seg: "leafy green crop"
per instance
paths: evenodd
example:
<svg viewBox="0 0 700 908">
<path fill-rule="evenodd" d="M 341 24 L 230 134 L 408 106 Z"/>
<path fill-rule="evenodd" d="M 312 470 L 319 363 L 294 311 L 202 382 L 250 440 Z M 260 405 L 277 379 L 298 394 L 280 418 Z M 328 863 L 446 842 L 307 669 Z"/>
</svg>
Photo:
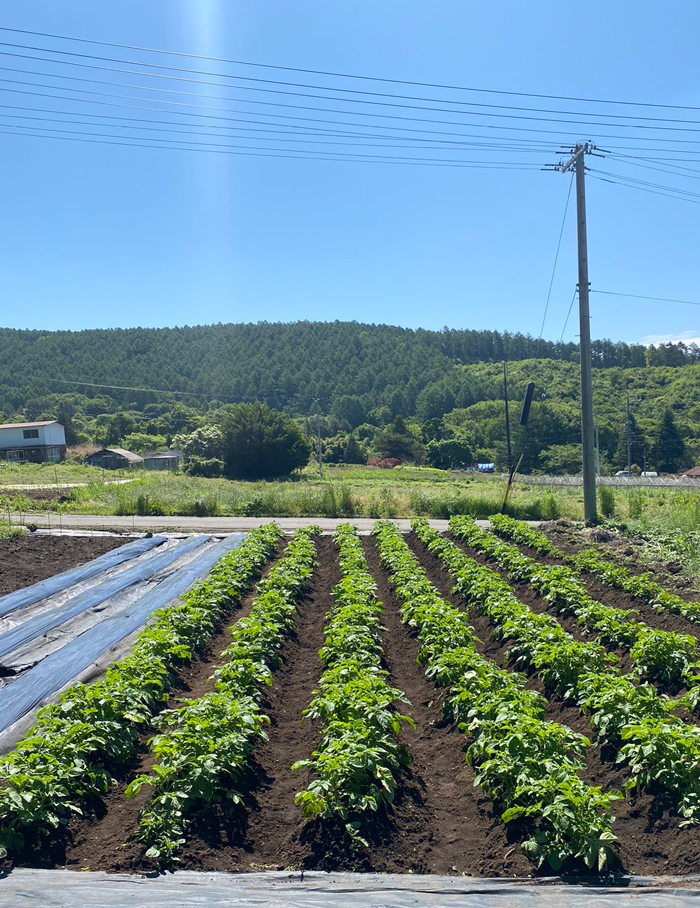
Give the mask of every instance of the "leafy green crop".
<svg viewBox="0 0 700 908">
<path fill-rule="evenodd" d="M 449 689 L 446 710 L 472 738 L 466 759 L 477 768 L 476 783 L 481 785 L 486 794 L 502 806 L 504 823 L 527 816 L 536 830 L 523 844 L 524 851 L 538 866 L 546 862 L 556 871 L 569 859 L 582 859 L 588 867 L 603 869 L 613 858 L 616 839 L 612 829 L 611 805 L 622 796 L 617 792 L 606 793 L 583 782 L 578 774 L 584 766 L 583 755 L 590 742 L 569 728 L 544 719 L 546 702 L 537 692 L 525 689 L 526 677 L 503 669 L 477 652 L 474 633 L 466 616 L 441 598 L 394 524 L 380 523 L 374 526 L 382 561 L 391 573 L 391 580 L 402 603 L 402 620 L 417 631 L 420 647 L 419 661 L 427 666 L 427 674 Z M 414 528 L 421 538 L 430 538 L 430 547 L 442 538 L 423 521 L 415 521 Z M 441 550 L 455 565 L 460 554 L 455 546 Z"/>
<path fill-rule="evenodd" d="M 490 518 L 496 533 L 533 549 L 542 554 L 560 559 L 581 572 L 589 573 L 612 588 L 625 591 L 636 597 L 653 605 L 660 611 L 667 610 L 681 615 L 693 623 L 700 623 L 700 603 L 688 603 L 679 596 L 668 592 L 647 573 L 636 575 L 625 567 L 616 565 L 604 558 L 594 549 L 588 549 L 573 556 L 567 556 L 553 545 L 545 534 L 522 522 L 504 515 L 498 515 Z"/>
<path fill-rule="evenodd" d="M 273 523 L 251 532 L 240 546 L 219 560 L 207 579 L 198 584 L 177 603 L 156 613 L 152 624 L 141 633 L 130 655 L 110 668 L 103 680 L 91 685 L 77 685 L 69 689 L 58 704 L 43 709 L 29 735 L 1 761 L 2 785 L 0 789 L 0 857 L 21 848 L 27 836 L 34 839 L 55 836 L 74 814 L 81 814 L 84 800 L 100 796 L 109 790 L 111 771 L 124 766 L 135 755 L 140 733 L 168 695 L 175 667 L 192 659 L 193 653 L 204 645 L 220 618 L 235 606 L 276 550 L 281 532 Z"/>
<path fill-rule="evenodd" d="M 698 672 L 696 641 L 688 635 L 654 630 L 638 619 L 638 612 L 608 606 L 593 599 L 574 570 L 568 567 L 543 565 L 523 554 L 516 546 L 508 544 L 479 528 L 468 518 L 453 518 L 451 525 L 453 533 L 505 569 L 511 578 L 528 581 L 556 611 L 576 616 L 580 626 L 590 633 L 595 633 L 604 645 L 629 650 L 638 675 L 673 686 L 692 683 L 690 679 Z M 496 519 L 498 527 L 510 527 L 513 534 L 512 525 Z M 535 531 L 528 528 L 528 532 L 520 535 L 530 540 Z"/>
<path fill-rule="evenodd" d="M 186 701 L 181 708 L 162 712 L 156 723 L 161 732 L 151 740 L 157 761 L 151 775 L 139 776 L 127 787 L 126 796 L 132 798 L 147 784 L 154 788 L 154 796 L 140 811 L 138 838 L 147 846 L 146 857 L 161 866 L 177 860 L 176 853 L 185 840 L 186 827 L 193 812 L 209 804 L 224 801 L 239 803 L 242 798 L 236 787 L 257 738 L 265 735 L 264 727 L 270 720 L 259 711 L 264 687 L 272 683 L 270 669 L 280 665 L 279 651 L 296 621 L 296 601 L 301 597 L 314 570 L 316 550 L 313 537 L 321 531 L 314 527 L 297 531 L 281 559 L 258 585 L 251 613 L 231 628 L 233 642 L 222 654 L 222 664 L 215 672 L 216 690 L 196 700 Z"/>
<path fill-rule="evenodd" d="M 634 683 L 612 666 L 587 665 L 585 660 L 572 660 L 569 655 L 576 652 L 576 643 L 551 616 L 535 614 L 515 597 L 513 590 L 495 572 L 471 559 L 451 542 L 429 527 L 426 521 L 415 520 L 413 527 L 421 541 L 443 561 L 457 584 L 456 589 L 469 605 L 487 616 L 501 638 L 513 641 L 513 650 L 521 664 L 533 666 L 546 681 L 557 681 L 564 676 L 563 668 L 568 668 L 570 675 L 562 694 L 576 699 L 582 711 L 589 714 L 600 741 L 618 746 L 625 741 L 622 761 L 626 760 L 632 775 L 628 788 L 656 783 L 672 792 L 679 798 L 678 813 L 690 822 L 700 822 L 696 806 L 700 799 L 700 728 L 688 726 L 672 714 L 680 702 L 660 696 L 651 685 Z M 669 737 L 673 739 L 675 750 L 684 767 L 684 775 L 669 773 L 656 756 Z M 462 518 L 452 518 L 451 527 L 455 535 L 471 536 L 473 523 Z M 693 688 L 685 699 L 689 701 L 697 688 Z"/>
<path fill-rule="evenodd" d="M 334 606 L 329 613 L 324 645 L 319 654 L 327 668 L 304 716 L 318 720 L 325 726 L 321 744 L 311 759 L 295 762 L 292 770 L 312 770 L 318 777 L 295 797 L 306 817 L 339 817 L 345 821 L 347 831 L 356 840 L 367 845 L 361 834 L 363 816 L 393 801 L 400 770 L 411 762 L 411 757 L 397 739 L 405 723 L 413 726 L 412 720 L 397 711 L 396 704 L 408 702 L 403 692 L 387 685 L 388 673 L 382 667 L 381 615 L 383 607 L 376 597 L 376 585 L 369 572 L 361 543 L 353 527 L 341 524 L 335 534 L 343 577 L 333 590 Z"/>
</svg>

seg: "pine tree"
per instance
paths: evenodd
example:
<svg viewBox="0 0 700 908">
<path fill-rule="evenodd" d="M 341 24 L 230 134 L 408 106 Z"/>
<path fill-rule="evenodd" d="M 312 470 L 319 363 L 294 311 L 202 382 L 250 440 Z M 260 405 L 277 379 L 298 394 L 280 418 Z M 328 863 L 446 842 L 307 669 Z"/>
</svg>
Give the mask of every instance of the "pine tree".
<svg viewBox="0 0 700 908">
<path fill-rule="evenodd" d="M 656 432 L 652 449 L 652 454 L 657 470 L 665 472 L 677 472 L 682 468 L 685 451 L 685 444 L 679 432 L 670 409 L 666 408 L 663 416 Z"/>
</svg>

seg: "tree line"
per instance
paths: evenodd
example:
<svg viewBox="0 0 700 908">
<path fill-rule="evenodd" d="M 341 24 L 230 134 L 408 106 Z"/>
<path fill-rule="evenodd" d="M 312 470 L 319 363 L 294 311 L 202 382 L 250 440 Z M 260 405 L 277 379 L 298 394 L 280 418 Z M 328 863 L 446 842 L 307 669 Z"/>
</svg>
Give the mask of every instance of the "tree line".
<svg viewBox="0 0 700 908">
<path fill-rule="evenodd" d="M 535 381 L 536 392 L 530 424 L 524 431 L 514 426 L 514 445 L 526 471 L 571 472 L 578 468 L 579 423 L 578 349 L 576 344 L 560 344 L 519 334 L 467 330 L 417 331 L 384 325 L 300 322 L 292 324 L 220 325 L 177 328 L 50 332 L 0 329 L 0 406 L 2 422 L 58 417 L 67 428 L 69 444 L 120 445 L 139 452 L 168 447 L 197 431 L 223 426 L 241 404 L 260 403 L 291 418 L 306 440 L 315 438 L 318 413 L 325 458 L 337 462 L 364 462 L 369 456 L 394 457 L 447 466 L 486 458 L 506 468 L 503 410 L 503 361 L 508 358 L 514 414 L 527 381 Z M 695 463 L 700 455 L 700 352 L 695 345 L 669 344 L 652 347 L 601 340 L 593 342 L 595 403 L 603 464 L 608 469 L 626 467 L 628 431 L 633 461 L 638 467 L 677 469 Z M 678 434 L 673 456 L 663 456 L 658 436 L 663 426 L 665 435 Z M 223 447 L 210 457 L 206 445 L 191 457 L 227 464 Z M 625 401 L 630 394 L 631 421 L 628 429 Z M 202 470 L 216 470 L 217 464 L 198 464 Z"/>
</svg>

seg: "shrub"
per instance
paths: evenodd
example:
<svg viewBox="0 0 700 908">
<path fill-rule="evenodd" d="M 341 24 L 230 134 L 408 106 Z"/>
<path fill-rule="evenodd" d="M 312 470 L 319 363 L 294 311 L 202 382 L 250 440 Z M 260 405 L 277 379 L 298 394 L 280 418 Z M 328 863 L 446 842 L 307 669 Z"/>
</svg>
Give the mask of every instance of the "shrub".
<svg viewBox="0 0 700 908">
<path fill-rule="evenodd" d="M 615 514 L 615 494 L 612 488 L 605 486 L 601 486 L 598 490 L 598 497 L 600 510 L 603 516 L 607 518 L 612 518 Z"/>
<path fill-rule="evenodd" d="M 628 502 L 629 516 L 633 518 L 640 518 L 644 510 L 644 496 L 640 490 L 634 490 L 629 493 Z"/>
<path fill-rule="evenodd" d="M 197 456 L 193 456 L 188 459 L 184 471 L 190 475 L 208 478 L 214 478 L 223 475 L 224 465 L 223 460 L 216 458 L 205 458 Z"/>
</svg>

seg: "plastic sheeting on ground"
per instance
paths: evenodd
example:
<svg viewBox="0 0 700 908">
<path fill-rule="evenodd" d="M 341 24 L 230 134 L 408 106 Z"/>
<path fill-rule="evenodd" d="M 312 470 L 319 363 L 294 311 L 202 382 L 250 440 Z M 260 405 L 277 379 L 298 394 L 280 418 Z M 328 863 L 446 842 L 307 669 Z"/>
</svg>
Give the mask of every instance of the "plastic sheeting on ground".
<svg viewBox="0 0 700 908">
<path fill-rule="evenodd" d="M 54 576 L 31 586 L 0 597 L 0 617 L 46 598 L 92 576 L 136 557 L 165 542 L 165 537 L 155 536 L 150 538 L 143 538 L 112 550 L 81 566 Z"/>
<path fill-rule="evenodd" d="M 152 554 L 113 577 L 106 578 L 89 589 L 52 610 L 25 621 L 18 626 L 0 635 L 0 658 L 36 639 L 81 613 L 94 607 L 138 582 L 150 579 L 153 575 L 169 566 L 184 554 L 207 541 L 210 537 L 195 537 L 178 543 L 165 551 Z"/>
<path fill-rule="evenodd" d="M 220 557 L 240 545 L 245 537 L 245 533 L 228 537 L 205 550 L 143 596 L 127 612 L 107 619 L 95 625 L 46 658 L 0 690 L 0 732 L 9 728 L 31 710 L 62 689 L 112 647 L 146 623 L 154 612 L 180 596 L 200 577 L 209 571 Z"/>
<path fill-rule="evenodd" d="M 561 884 L 552 882 L 393 874 L 366 874 L 309 872 L 305 874 L 282 872 L 235 874 L 180 871 L 161 877 L 143 877 L 63 870 L 30 870 L 18 869 L 0 881 L 0 908 L 146 908 L 255 908 L 422 908 L 609 908 L 699 908 L 700 898 L 697 879 L 632 879 L 620 888 Z"/>
</svg>

